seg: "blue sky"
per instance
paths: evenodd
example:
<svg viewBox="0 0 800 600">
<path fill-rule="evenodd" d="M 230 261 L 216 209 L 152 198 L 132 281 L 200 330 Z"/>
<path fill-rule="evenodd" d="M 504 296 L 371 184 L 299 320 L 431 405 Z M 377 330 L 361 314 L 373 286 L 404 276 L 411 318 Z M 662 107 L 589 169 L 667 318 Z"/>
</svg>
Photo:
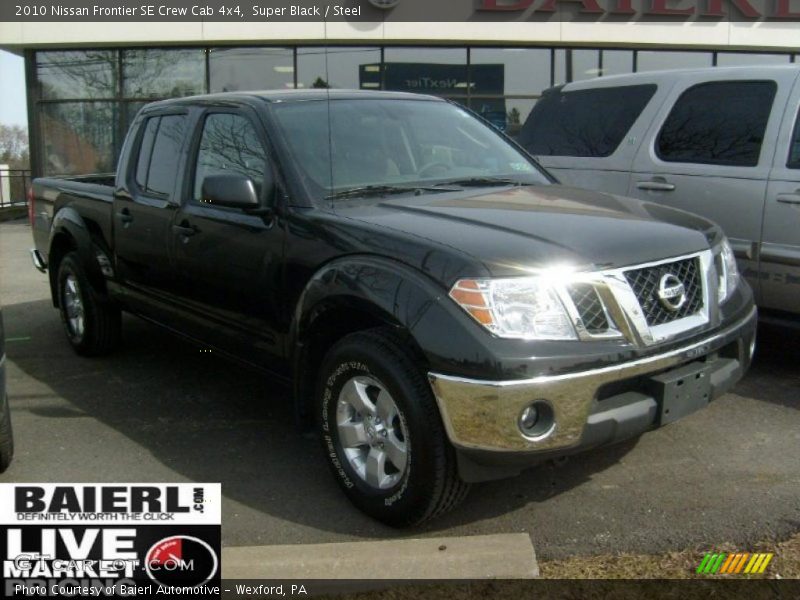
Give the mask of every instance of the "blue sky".
<svg viewBox="0 0 800 600">
<path fill-rule="evenodd" d="M 22 58 L 13 54 L 0 50 L 0 124 L 17 124 L 27 127 L 27 118 L 24 71 L 24 62 Z"/>
</svg>

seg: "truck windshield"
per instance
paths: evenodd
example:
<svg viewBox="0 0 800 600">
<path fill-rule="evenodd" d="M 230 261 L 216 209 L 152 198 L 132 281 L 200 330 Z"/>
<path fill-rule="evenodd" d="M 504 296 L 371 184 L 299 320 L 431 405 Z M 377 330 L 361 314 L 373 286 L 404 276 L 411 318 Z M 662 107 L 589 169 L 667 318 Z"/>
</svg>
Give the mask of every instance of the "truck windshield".
<svg viewBox="0 0 800 600">
<path fill-rule="evenodd" d="M 545 184 L 551 181 L 545 173 L 497 132 L 464 109 L 450 103 L 421 100 L 376 99 L 372 98 L 289 102 L 274 105 L 274 113 L 296 165 L 313 195 L 320 199 L 334 199 L 408 192 L 446 190 L 463 186 Z"/>
</svg>

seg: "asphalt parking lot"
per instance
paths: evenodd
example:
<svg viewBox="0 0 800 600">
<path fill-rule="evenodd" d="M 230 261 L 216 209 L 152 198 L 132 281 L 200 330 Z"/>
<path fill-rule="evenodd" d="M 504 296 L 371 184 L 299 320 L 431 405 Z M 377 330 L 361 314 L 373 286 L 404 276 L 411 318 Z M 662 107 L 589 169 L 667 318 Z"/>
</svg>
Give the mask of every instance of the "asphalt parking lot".
<svg viewBox="0 0 800 600">
<path fill-rule="evenodd" d="M 125 318 L 123 348 L 103 359 L 84 359 L 73 354 L 63 335 L 58 315 L 51 305 L 45 276 L 32 269 L 27 251 L 32 242 L 26 221 L 0 223 L 0 295 L 6 327 L 10 396 L 17 446 L 15 462 L 0 482 L 168 481 L 222 482 L 224 545 L 288 544 L 512 532 L 529 532 L 539 557 L 552 558 L 622 551 L 656 552 L 729 542 L 745 549 L 758 541 L 786 538 L 800 528 L 800 333 L 762 327 L 755 366 L 737 388 L 702 411 L 632 442 L 578 456 L 561 465 L 545 464 L 513 479 L 476 486 L 461 508 L 421 529 L 399 532 L 375 523 L 350 506 L 327 471 L 316 439 L 296 433 L 287 390 L 260 374 L 220 359 L 137 319 Z"/>
</svg>

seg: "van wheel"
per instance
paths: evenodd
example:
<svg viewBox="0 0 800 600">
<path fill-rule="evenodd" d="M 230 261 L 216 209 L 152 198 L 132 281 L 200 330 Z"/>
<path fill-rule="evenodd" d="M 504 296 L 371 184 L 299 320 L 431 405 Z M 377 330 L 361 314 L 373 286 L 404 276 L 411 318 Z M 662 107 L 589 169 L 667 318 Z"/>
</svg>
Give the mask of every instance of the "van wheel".
<svg viewBox="0 0 800 600">
<path fill-rule="evenodd" d="M 341 489 L 360 510 L 394 528 L 416 525 L 450 510 L 463 500 L 470 487 L 458 477 L 455 453 L 448 441 L 432 391 L 416 360 L 389 329 L 376 329 L 349 335 L 334 345 L 323 361 L 317 391 L 317 421 L 325 454 Z"/>
<path fill-rule="evenodd" d="M 71 251 L 61 261 L 58 273 L 58 297 L 60 313 L 69 342 L 78 354 L 92 356 L 107 354 L 119 344 L 121 330 L 121 312 L 117 306 L 97 293 L 90 283 L 77 253 Z"/>
<path fill-rule="evenodd" d="M 0 399 L 0 473 L 5 472 L 9 466 L 12 460 L 14 452 L 14 446 L 13 435 L 8 398 L 4 393 Z M 4 392 L 1 389 L 0 393 Z"/>
</svg>

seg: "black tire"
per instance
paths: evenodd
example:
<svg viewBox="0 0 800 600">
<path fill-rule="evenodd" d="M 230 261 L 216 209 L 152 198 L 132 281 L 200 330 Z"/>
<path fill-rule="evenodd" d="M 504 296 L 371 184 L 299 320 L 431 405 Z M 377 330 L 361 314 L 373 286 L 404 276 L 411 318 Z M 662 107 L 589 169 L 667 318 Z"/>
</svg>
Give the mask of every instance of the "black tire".
<svg viewBox="0 0 800 600">
<path fill-rule="evenodd" d="M 323 361 L 316 396 L 317 425 L 327 460 L 342 490 L 359 509 L 381 522 L 394 527 L 404 527 L 416 525 L 449 511 L 464 499 L 470 486 L 458 477 L 455 452 L 447 438 L 431 388 L 417 361 L 390 329 L 374 329 L 346 336 L 332 347 Z M 342 388 L 355 377 L 367 377 L 381 384 L 393 399 L 403 423 L 406 438 L 404 442 L 408 450 L 406 468 L 397 475 L 401 478 L 389 489 L 379 489 L 371 485 L 358 473 L 345 455 L 337 424 L 337 406 Z"/>
<path fill-rule="evenodd" d="M 8 399 L 3 390 L 0 390 L 0 405 L 0 473 L 5 472 L 11 463 L 14 452 L 14 447 L 13 434 Z"/>
<path fill-rule="evenodd" d="M 62 320 L 68 340 L 78 354 L 86 356 L 97 356 L 109 353 L 118 345 L 121 333 L 121 312 L 118 306 L 96 292 L 88 278 L 80 258 L 76 252 L 70 252 L 61 261 L 57 277 L 58 303 Z M 83 326 L 78 329 L 70 319 L 68 304 L 70 294 L 66 287 L 69 282 L 78 290 L 71 293 L 79 298 L 83 314 Z"/>
</svg>

